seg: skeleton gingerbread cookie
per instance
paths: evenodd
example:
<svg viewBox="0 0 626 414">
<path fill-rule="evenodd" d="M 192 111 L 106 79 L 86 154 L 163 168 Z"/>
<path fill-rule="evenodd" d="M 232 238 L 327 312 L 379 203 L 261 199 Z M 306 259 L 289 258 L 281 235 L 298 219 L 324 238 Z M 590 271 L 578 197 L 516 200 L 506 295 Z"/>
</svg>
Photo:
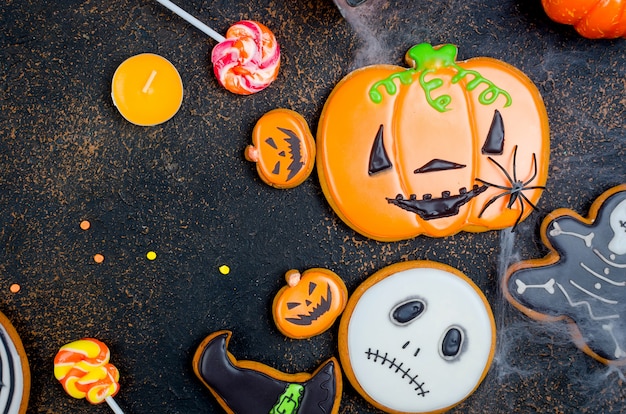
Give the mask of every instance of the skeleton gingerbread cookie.
<svg viewBox="0 0 626 414">
<path fill-rule="evenodd" d="M 509 268 L 503 282 L 504 295 L 516 308 L 532 318 L 547 321 L 567 320 L 575 344 L 587 354 L 608 365 L 626 365 L 626 184 L 614 187 L 604 193 L 592 204 L 588 217 L 584 218 L 570 209 L 559 209 L 546 216 L 541 227 L 541 238 L 550 251 L 546 257 L 519 262 Z"/>
<path fill-rule="evenodd" d="M 375 407 L 390 413 L 432 413 L 445 411 L 467 398 L 481 383 L 490 367 L 495 351 L 496 332 L 494 317 L 485 296 L 469 278 L 453 267 L 430 261 L 410 261 L 391 265 L 377 272 L 360 285 L 351 297 L 341 320 L 339 334 L 339 353 L 345 375 L 358 392 Z"/>
<path fill-rule="evenodd" d="M 407 68 L 389 65 L 368 66 L 352 72 L 336 85 L 324 106 L 317 131 L 317 169 L 323 191 L 329 203 L 341 219 L 356 231 L 370 238 L 383 241 L 396 241 L 422 235 L 442 237 L 462 231 L 478 232 L 515 226 L 528 216 L 539 199 L 547 179 L 549 152 L 549 130 L 546 110 L 537 88 L 521 71 L 496 59 L 482 57 L 456 62 L 457 48 L 449 44 L 436 47 L 424 43 L 412 47 L 406 54 Z"/>
</svg>

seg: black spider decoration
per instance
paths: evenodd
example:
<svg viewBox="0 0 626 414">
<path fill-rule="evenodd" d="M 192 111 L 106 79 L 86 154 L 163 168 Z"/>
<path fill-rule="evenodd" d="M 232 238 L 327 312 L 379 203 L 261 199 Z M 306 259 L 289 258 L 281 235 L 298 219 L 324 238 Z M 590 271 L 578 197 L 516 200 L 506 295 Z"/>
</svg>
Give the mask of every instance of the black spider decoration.
<svg viewBox="0 0 626 414">
<path fill-rule="evenodd" d="M 500 189 L 505 191 L 490 199 L 481 210 L 478 216 L 480 218 L 487 208 L 500 198 L 509 195 L 510 198 L 507 204 L 507 208 L 511 208 L 515 202 L 519 201 L 521 210 L 519 215 L 511 231 L 514 232 L 524 213 L 524 201 L 534 209 L 539 209 L 524 195 L 523 191 L 538 189 L 544 190 L 546 186 L 527 186 L 537 177 L 537 162 L 535 153 L 532 154 L 534 171 L 531 178 L 524 182 L 517 179 L 516 163 L 517 145 L 515 145 L 513 155 L 513 166 L 512 177 L 502 165 L 489 156 L 488 159 L 496 165 L 503 173 L 509 182 L 510 187 L 494 184 L 478 178 L 475 179 L 484 185 Z"/>
</svg>

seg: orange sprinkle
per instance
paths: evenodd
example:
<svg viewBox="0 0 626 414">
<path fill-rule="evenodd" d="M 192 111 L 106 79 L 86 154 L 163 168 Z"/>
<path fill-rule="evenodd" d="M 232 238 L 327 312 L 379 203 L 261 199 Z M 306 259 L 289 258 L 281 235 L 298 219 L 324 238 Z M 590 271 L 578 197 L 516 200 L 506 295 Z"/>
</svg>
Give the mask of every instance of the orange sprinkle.
<svg viewBox="0 0 626 414">
<path fill-rule="evenodd" d="M 20 291 L 21 287 L 19 284 L 15 283 L 10 286 L 10 290 L 12 293 L 16 293 Z"/>
<path fill-rule="evenodd" d="M 104 256 L 101 254 L 95 254 L 93 258 L 93 260 L 97 263 L 102 263 L 104 260 Z"/>
<path fill-rule="evenodd" d="M 82 220 L 80 224 L 80 228 L 83 230 L 87 230 L 89 229 L 91 225 L 89 221 L 87 220 Z"/>
</svg>

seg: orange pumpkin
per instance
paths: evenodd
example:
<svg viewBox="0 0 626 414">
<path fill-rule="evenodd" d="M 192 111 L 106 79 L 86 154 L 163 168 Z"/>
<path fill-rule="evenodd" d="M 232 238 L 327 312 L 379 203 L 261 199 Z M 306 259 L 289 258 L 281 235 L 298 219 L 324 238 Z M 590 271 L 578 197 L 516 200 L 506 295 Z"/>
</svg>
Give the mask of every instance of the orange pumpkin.
<svg viewBox="0 0 626 414">
<path fill-rule="evenodd" d="M 308 338 L 319 334 L 330 328 L 336 319 L 343 311 L 346 305 L 348 294 L 346 286 L 340 277 L 330 270 L 321 268 L 311 268 L 301 274 L 296 270 L 290 270 L 286 273 L 285 278 L 288 284 L 281 289 L 274 298 L 272 309 L 275 323 L 278 329 L 286 336 L 296 339 Z"/>
<path fill-rule="evenodd" d="M 613 38 L 626 37 L 626 1 L 622 0 L 542 0 L 543 7 L 547 15 L 556 22 L 564 24 L 573 25 L 576 31 L 584 37 L 592 39 L 605 38 L 609 39 Z"/>
<path fill-rule="evenodd" d="M 323 109 L 317 133 L 317 169 L 324 194 L 339 217 L 359 233 L 378 240 L 393 241 L 411 238 L 421 234 L 437 237 L 451 235 L 462 230 L 476 232 L 515 226 L 529 214 L 539 199 L 547 178 L 549 154 L 549 131 L 546 110 L 537 88 L 522 72 L 503 62 L 484 56 L 456 63 L 456 46 L 446 45 L 434 48 L 427 43 L 411 47 L 406 56 L 410 69 L 389 65 L 375 65 L 356 70 L 343 79 L 333 90 Z"/>
<path fill-rule="evenodd" d="M 315 143 L 307 123 L 301 115 L 294 111 L 280 108 L 271 111 L 262 116 L 255 125 L 252 138 L 253 144 L 246 147 L 245 156 L 248 161 L 256 162 L 257 171 L 261 179 L 270 186 L 283 189 L 292 188 L 302 183 L 311 173 L 314 165 L 315 157 Z"/>
</svg>

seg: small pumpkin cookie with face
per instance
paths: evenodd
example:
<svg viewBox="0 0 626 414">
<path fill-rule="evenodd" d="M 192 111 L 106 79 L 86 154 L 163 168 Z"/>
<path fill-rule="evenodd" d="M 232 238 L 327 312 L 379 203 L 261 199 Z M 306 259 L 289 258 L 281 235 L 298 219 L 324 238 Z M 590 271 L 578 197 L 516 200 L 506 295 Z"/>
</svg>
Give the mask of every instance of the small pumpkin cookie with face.
<svg viewBox="0 0 626 414">
<path fill-rule="evenodd" d="M 245 159 L 256 163 L 257 171 L 261 179 L 270 186 L 283 189 L 296 187 L 308 178 L 314 166 L 315 158 L 315 143 L 306 120 L 297 112 L 287 109 L 280 108 L 271 111 L 262 116 L 257 122 L 253 131 L 252 144 L 247 147 L 245 153 Z"/>
<path fill-rule="evenodd" d="M 359 286 L 350 298 L 340 323 L 339 334 L 339 351 L 344 373 L 354 387 L 366 400 L 379 409 L 391 413 L 439 413 L 451 408 L 467 398 L 481 383 L 490 367 L 495 351 L 496 331 L 494 317 L 484 294 L 467 276 L 450 266 L 430 261 L 410 261 L 391 265 L 378 271 Z"/>
<path fill-rule="evenodd" d="M 347 302 L 348 292 L 343 280 L 336 274 L 328 269 L 318 268 L 313 268 L 305 271 L 301 274 L 296 270 L 289 270 L 285 276 L 287 283 L 275 296 L 272 307 L 274 321 L 278 329 L 286 336 L 296 339 L 304 339 L 320 334 L 330 328 L 343 311 Z"/>
<path fill-rule="evenodd" d="M 356 231 L 370 238 L 383 241 L 396 241 L 422 235 L 442 237 L 462 231 L 478 232 L 515 226 L 532 212 L 546 183 L 549 157 L 549 133 L 547 113 L 538 90 L 521 71 L 499 60 L 483 57 L 456 62 L 456 46 L 450 44 L 436 47 L 424 43 L 412 47 L 405 55 L 409 68 L 387 65 L 368 66 L 352 72 L 336 85 L 323 109 L 317 131 L 317 169 L 323 191 L 329 203 L 341 219 Z"/>
</svg>

